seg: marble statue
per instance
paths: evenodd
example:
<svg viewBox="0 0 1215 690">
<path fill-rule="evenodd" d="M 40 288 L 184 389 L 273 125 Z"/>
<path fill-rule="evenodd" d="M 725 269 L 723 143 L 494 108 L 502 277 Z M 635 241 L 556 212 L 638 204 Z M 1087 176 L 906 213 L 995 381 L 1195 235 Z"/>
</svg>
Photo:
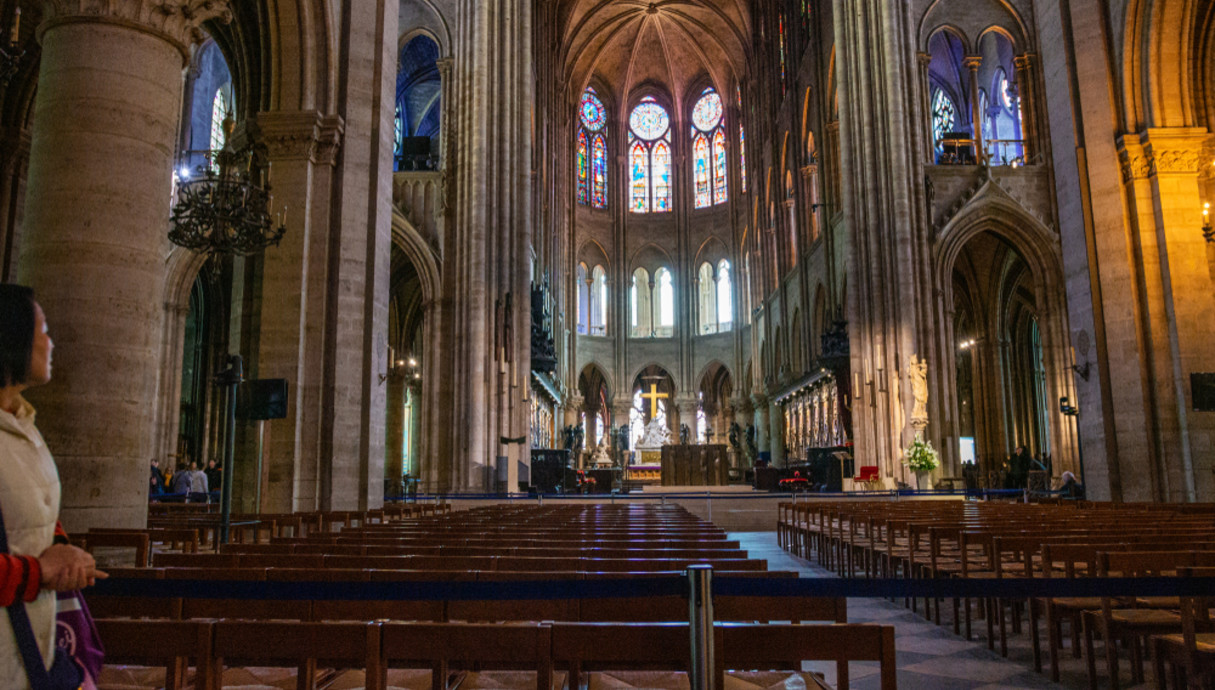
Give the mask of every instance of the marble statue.
<svg viewBox="0 0 1215 690">
<path fill-rule="evenodd" d="M 928 388 L 926 374 L 927 364 L 925 360 L 913 354 L 908 367 L 908 373 L 914 401 L 914 405 L 911 417 L 913 423 L 918 422 L 927 423 L 928 415 L 926 406 L 928 397 Z"/>
</svg>

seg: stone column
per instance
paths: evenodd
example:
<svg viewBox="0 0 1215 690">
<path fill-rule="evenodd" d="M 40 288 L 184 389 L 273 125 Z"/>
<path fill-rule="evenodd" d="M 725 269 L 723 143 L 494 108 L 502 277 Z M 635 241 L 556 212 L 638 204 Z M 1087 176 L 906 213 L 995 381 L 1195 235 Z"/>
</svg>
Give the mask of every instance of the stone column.
<svg viewBox="0 0 1215 690">
<path fill-rule="evenodd" d="M 1021 134 L 1023 140 L 1024 156 L 1026 163 L 1034 162 L 1040 150 L 1038 139 L 1037 115 L 1038 101 L 1033 78 L 1033 65 L 1036 55 L 1030 52 L 1014 58 L 1014 65 L 1016 73 L 1016 85 L 1020 100 Z"/>
<path fill-rule="evenodd" d="M 751 397 L 754 417 L 753 422 L 756 429 L 756 444 L 758 452 L 770 451 L 769 436 L 770 431 L 768 399 L 766 395 L 760 394 L 753 394 Z"/>
<path fill-rule="evenodd" d="M 689 436 L 688 440 L 689 444 L 696 444 L 696 429 L 698 405 L 698 400 L 693 397 L 678 397 L 675 402 L 675 406 L 678 412 L 678 417 L 674 421 L 672 425 L 672 436 L 678 441 L 681 426 L 686 424 L 689 429 Z"/>
<path fill-rule="evenodd" d="M 404 470 L 404 413 L 406 397 L 409 388 L 404 372 L 392 372 L 386 380 L 386 396 L 387 400 L 386 423 L 387 430 L 384 466 L 385 491 L 388 496 L 400 495 L 401 487 L 401 477 Z M 389 362 L 390 368 L 394 366 L 394 362 Z"/>
<path fill-rule="evenodd" d="M 918 114 L 923 135 L 928 144 L 925 148 L 926 156 L 924 163 L 930 165 L 935 163 L 936 143 L 933 139 L 931 101 L 932 92 L 929 77 L 929 67 L 933 56 L 926 52 L 916 52 L 918 68 L 917 73 L 921 91 L 923 95 L 920 100 L 921 106 Z"/>
<path fill-rule="evenodd" d="M 16 268 L 17 254 L 19 249 L 26 190 L 26 174 L 28 166 L 31 136 L 29 130 L 12 127 L 0 132 L 0 282 L 10 282 Z"/>
<path fill-rule="evenodd" d="M 818 188 L 818 163 L 812 163 L 801 168 L 806 201 L 806 218 L 808 241 L 809 246 L 818 240 L 820 234 L 819 211 L 821 207 L 821 199 Z"/>
<path fill-rule="evenodd" d="M 200 22 L 230 14 L 226 3 L 211 8 L 158 2 L 153 12 L 140 0 L 114 0 L 101 5 L 83 0 L 44 2 L 45 19 L 38 31 L 42 47 L 36 104 L 38 114 L 31 142 L 24 235 L 19 254 L 18 280 L 35 287 L 57 345 L 55 382 L 31 392 L 30 399 L 40 408 L 39 425 L 57 461 L 63 489 L 61 519 L 69 531 L 82 531 L 94 526 L 135 527 L 145 525 L 147 467 L 154 449 L 158 373 L 161 366 L 162 304 L 172 168 L 180 116 L 182 76 L 190 41 Z"/>
<path fill-rule="evenodd" d="M 275 111 L 257 115 L 257 131 L 268 152 L 271 168 L 271 184 L 275 208 L 287 210 L 287 231 L 279 245 L 265 250 L 262 265 L 263 304 L 257 353 L 258 375 L 264 378 L 285 378 L 288 382 L 288 418 L 266 422 L 264 453 L 266 483 L 261 498 L 265 512 L 285 512 L 320 509 L 317 480 L 320 474 L 325 319 L 328 288 L 329 234 L 333 170 L 343 131 L 342 119 L 312 111 Z"/>
<path fill-rule="evenodd" d="M 969 83 L 970 91 L 972 135 L 974 142 L 976 163 L 982 163 L 985 159 L 985 152 L 982 137 L 982 115 L 980 108 L 978 78 L 978 71 L 982 61 L 981 56 L 968 56 L 963 59 L 963 64 L 969 72 Z"/>
</svg>

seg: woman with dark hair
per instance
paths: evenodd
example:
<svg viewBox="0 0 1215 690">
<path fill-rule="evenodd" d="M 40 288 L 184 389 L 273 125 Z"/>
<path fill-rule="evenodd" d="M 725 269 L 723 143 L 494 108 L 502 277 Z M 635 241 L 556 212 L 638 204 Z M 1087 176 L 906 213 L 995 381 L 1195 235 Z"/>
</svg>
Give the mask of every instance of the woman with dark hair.
<svg viewBox="0 0 1215 690">
<path fill-rule="evenodd" d="M 35 410 L 22 396 L 24 389 L 50 381 L 53 344 L 47 332 L 46 319 L 30 288 L 0 283 L 0 503 L 9 553 L 0 555 L 0 606 L 6 607 L 0 625 L 0 688 L 23 690 L 30 687 L 8 607 L 18 601 L 25 602 L 25 610 L 44 663 L 49 668 L 53 662 L 56 619 L 56 591 L 76 590 L 92 584 L 95 578 L 105 578 L 90 554 L 69 544 L 58 522 L 60 483 L 55 463 L 34 423 Z"/>
</svg>

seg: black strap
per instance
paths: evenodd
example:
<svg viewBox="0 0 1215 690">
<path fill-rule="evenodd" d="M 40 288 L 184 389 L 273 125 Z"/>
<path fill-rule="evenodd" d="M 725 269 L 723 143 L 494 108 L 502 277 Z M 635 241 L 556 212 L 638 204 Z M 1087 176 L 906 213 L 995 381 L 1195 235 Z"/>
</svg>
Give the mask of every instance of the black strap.
<svg viewBox="0 0 1215 690">
<path fill-rule="evenodd" d="M 23 591 L 18 591 L 13 604 L 7 607 L 16 642 L 22 658 L 30 685 L 32 690 L 52 690 L 51 678 L 45 667 L 43 658 L 37 644 L 22 596 Z M 0 554 L 9 554 L 6 529 L 4 523 L 2 510 L 0 510 Z"/>
</svg>

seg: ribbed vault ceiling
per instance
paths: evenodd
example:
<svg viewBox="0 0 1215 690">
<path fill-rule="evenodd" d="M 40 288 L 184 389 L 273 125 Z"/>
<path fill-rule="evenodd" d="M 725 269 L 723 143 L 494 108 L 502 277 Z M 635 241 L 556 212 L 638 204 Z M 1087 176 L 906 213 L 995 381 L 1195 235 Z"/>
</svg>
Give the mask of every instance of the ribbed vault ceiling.
<svg viewBox="0 0 1215 690">
<path fill-rule="evenodd" d="M 688 89 L 699 79 L 707 76 L 717 88 L 723 91 L 745 75 L 749 49 L 750 19 L 745 0 L 665 0 L 654 2 L 635 0 L 558 0 L 563 29 L 563 56 L 565 75 L 575 95 L 596 76 L 611 88 L 622 117 L 635 89 L 652 85 L 670 93 L 676 108 L 683 110 Z"/>
</svg>

